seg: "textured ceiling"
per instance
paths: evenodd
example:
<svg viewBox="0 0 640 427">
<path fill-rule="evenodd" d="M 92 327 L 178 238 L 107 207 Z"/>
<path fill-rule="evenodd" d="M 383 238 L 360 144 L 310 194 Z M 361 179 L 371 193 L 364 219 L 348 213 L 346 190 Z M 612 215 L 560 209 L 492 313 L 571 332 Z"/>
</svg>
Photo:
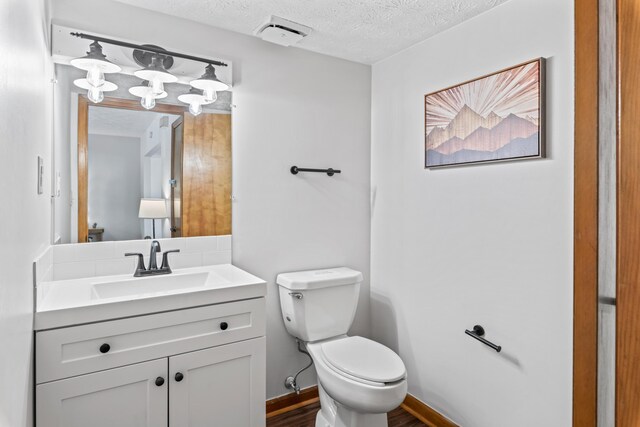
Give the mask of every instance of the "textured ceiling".
<svg viewBox="0 0 640 427">
<path fill-rule="evenodd" d="M 270 16 L 275 15 L 313 28 L 313 32 L 299 43 L 298 47 L 312 51 L 364 63 L 373 63 L 500 4 L 508 0 L 116 0 L 124 3 L 246 34 L 250 34 Z"/>
<path fill-rule="evenodd" d="M 89 116 L 88 121 L 90 134 L 100 134 L 126 136 L 141 138 L 156 117 L 166 115 L 157 112 L 128 110 L 112 108 L 105 108 L 91 105 L 89 109 Z"/>
</svg>

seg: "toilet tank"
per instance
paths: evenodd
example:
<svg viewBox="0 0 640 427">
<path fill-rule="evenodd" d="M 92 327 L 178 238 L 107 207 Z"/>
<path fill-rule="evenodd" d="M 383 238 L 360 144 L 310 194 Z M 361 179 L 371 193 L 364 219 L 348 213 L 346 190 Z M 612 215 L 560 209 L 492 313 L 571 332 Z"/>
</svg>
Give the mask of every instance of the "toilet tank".
<svg viewBox="0 0 640 427">
<path fill-rule="evenodd" d="M 279 291 L 282 315 L 287 331 L 292 335 L 306 342 L 316 341 L 346 334 L 354 319 L 358 301 L 360 283 L 364 280 L 361 272 L 344 267 L 284 273 L 278 275 L 276 281 L 279 286 Z"/>
</svg>

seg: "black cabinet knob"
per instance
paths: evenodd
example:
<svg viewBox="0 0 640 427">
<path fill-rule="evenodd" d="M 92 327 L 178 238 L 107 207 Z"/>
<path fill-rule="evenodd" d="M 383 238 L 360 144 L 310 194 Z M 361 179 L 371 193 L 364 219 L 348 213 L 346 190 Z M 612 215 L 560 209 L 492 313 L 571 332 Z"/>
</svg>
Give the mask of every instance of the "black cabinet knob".
<svg viewBox="0 0 640 427">
<path fill-rule="evenodd" d="M 175 381 L 179 382 L 183 380 L 184 376 L 182 373 L 178 372 L 175 375 Z"/>
<path fill-rule="evenodd" d="M 226 322 L 221 322 L 220 325 L 220 329 L 222 330 L 226 330 L 228 327 L 228 323 Z"/>
<path fill-rule="evenodd" d="M 106 343 L 105 343 L 100 346 L 99 351 L 104 354 L 110 351 L 110 345 Z"/>
<path fill-rule="evenodd" d="M 155 385 L 157 386 L 161 386 L 163 385 L 165 381 L 164 378 L 160 377 L 157 377 L 155 381 Z"/>
</svg>

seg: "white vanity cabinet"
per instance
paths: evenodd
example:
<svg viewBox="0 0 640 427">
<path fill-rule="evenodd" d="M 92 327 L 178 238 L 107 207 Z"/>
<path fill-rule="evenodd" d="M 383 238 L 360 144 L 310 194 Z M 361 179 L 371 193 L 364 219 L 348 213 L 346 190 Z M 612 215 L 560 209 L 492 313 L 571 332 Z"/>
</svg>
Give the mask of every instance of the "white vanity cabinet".
<svg viewBox="0 0 640 427">
<path fill-rule="evenodd" d="M 78 427 L 82 426 L 101 427 L 130 426 L 135 427 L 162 427 L 168 425 L 167 413 L 168 407 L 168 385 L 165 380 L 167 369 L 167 359 L 151 361 L 42 384 L 36 386 L 37 412 L 37 426 L 61 426 Z M 157 378 L 163 378 L 161 386 L 156 385 Z"/>
<path fill-rule="evenodd" d="M 169 359 L 169 374 L 171 382 L 169 405 L 169 423 L 171 427 L 204 426 L 265 426 L 265 337 L 175 356 Z"/>
<path fill-rule="evenodd" d="M 110 427 L 215 426 L 252 427 L 265 425 L 265 316 L 264 297 L 245 300 L 49 330 L 36 331 L 36 426 L 41 427 Z"/>
</svg>

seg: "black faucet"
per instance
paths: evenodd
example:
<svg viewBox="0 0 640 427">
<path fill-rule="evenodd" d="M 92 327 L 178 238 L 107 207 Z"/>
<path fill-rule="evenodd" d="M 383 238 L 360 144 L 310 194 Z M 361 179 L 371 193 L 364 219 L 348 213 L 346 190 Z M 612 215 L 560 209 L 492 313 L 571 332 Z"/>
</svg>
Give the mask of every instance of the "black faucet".
<svg viewBox="0 0 640 427">
<path fill-rule="evenodd" d="M 162 265 L 159 269 L 157 265 L 157 254 L 162 252 L 160 244 L 157 240 L 153 240 L 151 245 L 149 265 L 148 269 L 145 267 L 143 255 L 142 253 L 125 253 L 125 256 L 138 256 L 138 263 L 133 277 L 140 277 L 153 275 L 168 274 L 173 273 L 168 262 L 168 254 L 180 252 L 179 249 L 170 250 L 163 253 Z"/>
<path fill-rule="evenodd" d="M 149 267 L 148 269 L 149 271 L 156 270 L 158 269 L 157 264 L 157 253 L 161 253 L 162 252 L 160 244 L 157 240 L 153 240 L 151 244 L 150 255 Z"/>
</svg>

